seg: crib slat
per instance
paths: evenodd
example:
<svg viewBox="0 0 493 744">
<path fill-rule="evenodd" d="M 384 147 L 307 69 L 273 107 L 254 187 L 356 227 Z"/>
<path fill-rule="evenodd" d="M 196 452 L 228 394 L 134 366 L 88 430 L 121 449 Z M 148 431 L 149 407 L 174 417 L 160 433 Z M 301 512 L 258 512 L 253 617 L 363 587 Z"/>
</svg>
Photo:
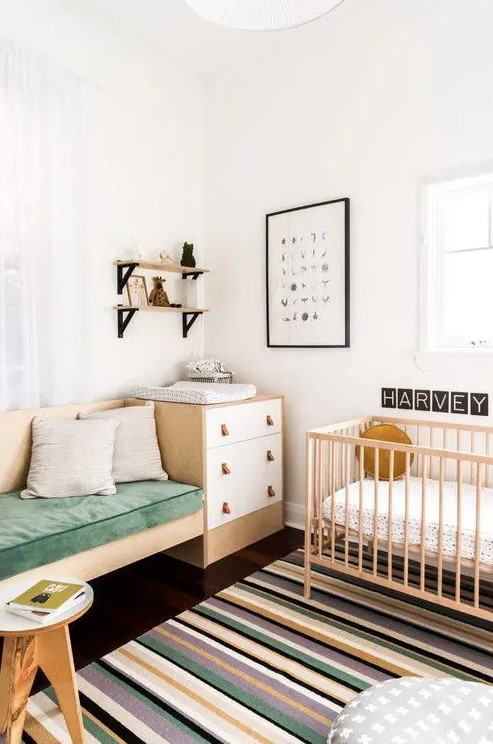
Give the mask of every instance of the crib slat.
<svg viewBox="0 0 493 744">
<path fill-rule="evenodd" d="M 364 467 L 365 447 L 361 445 L 359 453 L 360 457 L 359 462 L 359 510 L 358 514 L 359 524 L 358 547 L 358 567 L 359 571 L 362 571 L 363 563 L 363 491 Z"/>
<path fill-rule="evenodd" d="M 410 453 L 406 451 L 405 458 L 405 499 L 404 522 L 404 585 L 408 587 L 409 569 L 409 500 L 410 478 Z"/>
<path fill-rule="evenodd" d="M 488 489 L 490 486 L 490 465 L 485 465 L 485 485 Z M 486 432 L 485 437 L 485 453 L 488 457 L 490 454 L 490 434 Z"/>
<path fill-rule="evenodd" d="M 321 557 L 320 538 L 320 531 L 319 527 L 320 523 L 319 500 L 320 502 L 319 493 L 319 484 L 320 462 L 320 440 L 315 440 L 314 447 L 314 462 L 313 479 L 314 523 L 313 527 L 314 535 L 314 543 L 318 557 Z"/>
<path fill-rule="evenodd" d="M 443 526 L 444 516 L 443 512 L 444 508 L 444 488 L 445 466 L 444 458 L 440 458 L 439 469 L 439 524 L 438 547 L 438 565 L 437 592 L 438 596 L 442 597 L 443 569 Z"/>
<path fill-rule="evenodd" d="M 473 453 L 475 452 L 475 440 L 474 431 L 471 431 L 470 436 L 470 452 Z M 475 481 L 474 482 L 475 469 L 473 461 L 471 461 L 470 464 L 470 481 L 471 485 L 473 485 Z"/>
<path fill-rule="evenodd" d="M 325 470 L 325 464 L 324 459 L 325 449 L 324 442 L 320 440 L 319 457 L 318 488 L 317 508 L 319 540 L 319 557 L 322 557 L 323 551 L 323 542 L 324 536 L 323 517 L 322 509 L 323 499 L 323 478 Z"/>
<path fill-rule="evenodd" d="M 335 539 L 335 502 L 336 484 L 335 480 L 336 476 L 336 459 L 339 453 L 339 444 L 332 441 L 330 443 L 331 450 L 330 451 L 331 464 L 330 471 L 330 483 L 331 505 L 331 522 L 330 526 L 331 532 L 331 559 L 334 564 L 335 561 L 335 550 L 336 546 Z"/>
<path fill-rule="evenodd" d="M 356 447 L 353 452 L 353 480 L 357 482 L 358 476 L 359 466 L 358 461 L 356 455 Z M 355 426 L 353 431 L 353 435 L 355 438 L 359 438 L 360 434 L 359 427 Z"/>
<path fill-rule="evenodd" d="M 373 575 L 377 577 L 378 571 L 378 547 L 379 543 L 378 536 L 378 507 L 379 485 L 379 462 L 380 450 L 377 446 L 375 449 L 375 465 L 374 488 L 374 514 L 373 537 Z"/>
<path fill-rule="evenodd" d="M 475 535 L 475 548 L 474 571 L 474 607 L 479 609 L 480 587 L 480 548 L 481 544 L 480 535 L 481 503 L 481 464 L 478 462 L 476 466 L 476 512 Z"/>
<path fill-rule="evenodd" d="M 394 463 L 394 449 L 389 449 L 389 467 L 388 500 L 388 580 L 392 582 L 393 545 L 393 485 Z"/>
<path fill-rule="evenodd" d="M 343 487 L 344 465 L 344 446 L 341 442 L 341 447 L 340 456 L 338 460 L 339 471 L 338 476 L 338 481 L 336 485 L 336 489 L 339 490 Z M 342 431 L 343 436 L 346 436 L 346 430 Z"/>
<path fill-rule="evenodd" d="M 421 526 L 421 545 L 420 568 L 420 587 L 421 591 L 425 591 L 425 578 L 426 556 L 426 494 L 427 490 L 426 475 L 427 471 L 426 466 L 426 457 L 424 454 L 421 459 L 422 461 L 421 466 L 422 472 L 421 476 L 422 480 Z"/>
<path fill-rule="evenodd" d="M 456 546 L 455 589 L 455 599 L 457 603 L 461 603 L 461 561 L 462 539 L 462 483 L 463 479 L 462 468 L 462 460 L 457 460 L 457 515 Z"/>
<path fill-rule="evenodd" d="M 313 441 L 306 435 L 305 446 L 305 486 L 306 490 L 305 507 L 305 544 L 304 567 L 304 594 L 305 598 L 309 598 L 310 594 L 311 574 L 311 565 L 310 558 L 312 551 L 312 504 L 313 500 L 312 487 L 312 459 Z"/>
<path fill-rule="evenodd" d="M 349 505 L 349 493 L 350 471 L 350 445 L 346 443 L 345 448 L 345 535 L 344 556 L 345 566 L 349 566 L 349 520 L 350 516 Z"/>
</svg>

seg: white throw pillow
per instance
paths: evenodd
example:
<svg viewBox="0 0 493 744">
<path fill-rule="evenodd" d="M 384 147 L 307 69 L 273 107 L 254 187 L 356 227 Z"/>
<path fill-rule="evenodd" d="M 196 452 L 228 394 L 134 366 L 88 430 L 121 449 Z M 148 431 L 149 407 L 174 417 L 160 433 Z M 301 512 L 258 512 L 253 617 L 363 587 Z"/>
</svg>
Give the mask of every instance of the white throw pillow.
<svg viewBox="0 0 493 744">
<path fill-rule="evenodd" d="M 168 476 L 163 467 L 157 438 L 154 407 L 154 403 L 150 401 L 142 406 L 131 406 L 88 414 L 80 413 L 79 418 L 83 420 L 112 418 L 120 423 L 119 427 L 116 433 L 113 461 L 113 476 L 115 483 L 148 480 L 167 480 Z"/>
<path fill-rule="evenodd" d="M 116 420 L 90 421 L 45 419 L 36 415 L 32 423 L 32 454 L 26 489 L 21 492 L 21 498 L 55 498 L 96 494 L 109 495 L 116 493 L 112 470 L 115 435 L 119 425 Z"/>
</svg>

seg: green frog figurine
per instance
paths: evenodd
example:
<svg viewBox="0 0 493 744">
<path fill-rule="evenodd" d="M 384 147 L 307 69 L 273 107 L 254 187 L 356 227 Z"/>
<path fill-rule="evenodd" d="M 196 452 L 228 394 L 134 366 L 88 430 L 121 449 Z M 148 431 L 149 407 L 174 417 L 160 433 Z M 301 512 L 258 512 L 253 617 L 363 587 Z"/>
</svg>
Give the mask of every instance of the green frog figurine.
<svg viewBox="0 0 493 744">
<path fill-rule="evenodd" d="M 196 268 L 196 261 L 193 252 L 194 248 L 194 244 L 190 244 L 185 242 L 183 246 L 183 252 L 181 260 L 181 266 L 189 268 Z"/>
</svg>

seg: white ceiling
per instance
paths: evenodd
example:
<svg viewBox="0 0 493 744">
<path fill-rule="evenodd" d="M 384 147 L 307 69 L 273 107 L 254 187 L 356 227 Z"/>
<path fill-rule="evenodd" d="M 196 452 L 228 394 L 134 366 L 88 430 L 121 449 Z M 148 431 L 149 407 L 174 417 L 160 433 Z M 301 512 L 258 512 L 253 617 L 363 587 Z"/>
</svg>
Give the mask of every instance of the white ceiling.
<svg viewBox="0 0 493 744">
<path fill-rule="evenodd" d="M 184 67 L 201 76 L 208 76 L 232 65 L 246 63 L 257 57 L 273 53 L 291 43 L 294 37 L 310 35 L 315 24 L 329 23 L 333 14 L 344 12 L 345 3 L 327 16 L 303 27 L 281 32 L 240 32 L 217 27 L 200 18 L 181 0 L 56 0 L 63 6 L 92 20 L 112 31 L 129 38 L 144 48 L 153 57 Z"/>
</svg>

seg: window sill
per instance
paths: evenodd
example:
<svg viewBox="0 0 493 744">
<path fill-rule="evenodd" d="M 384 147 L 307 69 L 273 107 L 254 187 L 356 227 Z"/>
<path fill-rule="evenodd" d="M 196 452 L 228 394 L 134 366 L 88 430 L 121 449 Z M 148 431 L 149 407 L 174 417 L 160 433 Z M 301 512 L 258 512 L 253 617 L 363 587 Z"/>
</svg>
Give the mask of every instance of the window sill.
<svg viewBox="0 0 493 744">
<path fill-rule="evenodd" d="M 436 348 L 414 351 L 413 356 L 414 362 L 418 368 L 423 370 L 458 369 L 470 369 L 471 365 L 480 360 L 483 362 L 487 360 L 493 362 L 493 348 L 478 348 L 474 349 L 448 348 Z"/>
</svg>

